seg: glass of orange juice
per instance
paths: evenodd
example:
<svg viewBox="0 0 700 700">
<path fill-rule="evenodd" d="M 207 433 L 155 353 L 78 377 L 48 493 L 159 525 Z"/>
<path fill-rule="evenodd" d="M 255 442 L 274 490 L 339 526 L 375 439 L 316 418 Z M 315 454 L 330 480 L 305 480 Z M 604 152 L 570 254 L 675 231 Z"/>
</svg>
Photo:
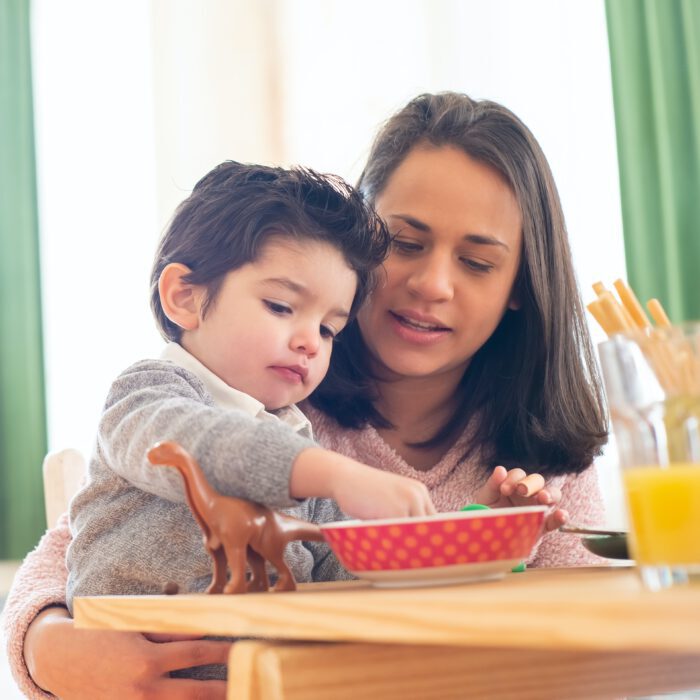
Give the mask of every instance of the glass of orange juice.
<svg viewBox="0 0 700 700">
<path fill-rule="evenodd" d="M 645 586 L 655 591 L 679 583 L 700 582 L 700 323 L 666 328 L 655 328 L 617 335 L 599 346 L 599 351 L 613 429 L 617 442 L 630 530 L 630 547 Z"/>
</svg>

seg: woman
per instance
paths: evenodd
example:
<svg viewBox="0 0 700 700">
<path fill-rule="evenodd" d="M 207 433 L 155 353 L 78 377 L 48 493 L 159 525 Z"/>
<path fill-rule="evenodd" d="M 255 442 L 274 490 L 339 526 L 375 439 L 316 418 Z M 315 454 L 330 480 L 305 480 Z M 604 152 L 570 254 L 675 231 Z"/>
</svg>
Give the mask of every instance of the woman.
<svg viewBox="0 0 700 700">
<path fill-rule="evenodd" d="M 499 105 L 453 93 L 419 96 L 385 123 L 374 144 L 358 185 L 394 233 L 393 249 L 385 265 L 385 280 L 335 348 L 329 374 L 306 408 L 321 444 L 377 467 L 412 476 L 426 484 L 438 510 L 452 510 L 474 500 L 496 505 L 527 502 L 511 486 L 527 472 L 536 471 L 548 479 L 536 502 L 555 502 L 577 522 L 593 524 L 604 517 L 592 461 L 607 437 L 602 396 L 574 276 L 561 207 L 549 167 L 533 135 L 513 114 Z M 43 698 L 37 685 L 63 697 L 224 697 L 223 683 L 168 678 L 169 671 L 199 664 L 225 662 L 228 646 L 223 643 L 193 639 L 164 642 L 141 635 L 75 630 L 62 604 L 65 594 L 64 554 L 70 537 L 64 517 L 57 529 L 48 533 L 20 570 L 7 608 L 11 663 L 24 691 Z M 581 548 L 577 538 L 554 531 L 543 537 L 529 564 L 535 566 L 584 564 L 596 561 Z"/>
</svg>

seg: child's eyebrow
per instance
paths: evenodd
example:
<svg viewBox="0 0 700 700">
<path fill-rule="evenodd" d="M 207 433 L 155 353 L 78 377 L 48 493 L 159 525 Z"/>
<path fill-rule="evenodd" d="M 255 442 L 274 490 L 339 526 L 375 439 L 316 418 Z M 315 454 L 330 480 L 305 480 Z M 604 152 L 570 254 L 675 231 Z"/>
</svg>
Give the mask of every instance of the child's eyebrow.
<svg viewBox="0 0 700 700">
<path fill-rule="evenodd" d="M 262 281 L 267 284 L 273 284 L 284 287 L 298 294 L 305 296 L 309 295 L 307 288 L 301 284 L 294 281 L 289 278 L 283 277 L 277 278 L 268 278 Z"/>
<path fill-rule="evenodd" d="M 311 295 L 305 286 L 286 277 L 280 277 L 278 278 L 268 278 L 262 281 L 266 284 L 274 284 L 285 288 L 304 297 L 310 297 Z M 331 310 L 331 315 L 342 318 L 349 318 L 349 311 L 341 308 Z"/>
</svg>

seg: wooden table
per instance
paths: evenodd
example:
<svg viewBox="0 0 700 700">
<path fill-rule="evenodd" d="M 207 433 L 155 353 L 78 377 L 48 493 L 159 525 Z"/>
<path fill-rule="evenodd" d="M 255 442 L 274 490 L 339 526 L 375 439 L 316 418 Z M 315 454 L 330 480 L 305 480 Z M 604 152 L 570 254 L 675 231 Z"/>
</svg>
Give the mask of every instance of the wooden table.
<svg viewBox="0 0 700 700">
<path fill-rule="evenodd" d="M 200 595 L 78 598 L 75 602 L 75 620 L 79 627 L 160 632 L 190 632 L 256 638 L 233 645 L 229 666 L 229 698 L 301 700 L 359 698 L 573 698 L 622 697 L 700 687 L 700 586 L 686 586 L 655 593 L 643 590 L 633 568 L 603 568 L 534 570 L 506 576 L 505 580 L 463 585 L 402 589 L 374 589 L 360 582 L 303 585 L 296 593 L 231 596 Z"/>
</svg>

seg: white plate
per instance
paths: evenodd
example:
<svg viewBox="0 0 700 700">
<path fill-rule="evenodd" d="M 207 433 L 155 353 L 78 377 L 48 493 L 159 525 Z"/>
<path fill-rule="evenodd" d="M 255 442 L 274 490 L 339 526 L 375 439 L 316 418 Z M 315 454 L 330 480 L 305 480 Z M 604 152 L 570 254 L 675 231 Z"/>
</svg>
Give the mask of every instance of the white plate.
<svg viewBox="0 0 700 700">
<path fill-rule="evenodd" d="M 520 560 L 516 559 L 451 565 L 447 566 L 398 570 L 372 571 L 352 571 L 351 573 L 361 579 L 369 581 L 374 587 L 383 588 L 400 588 L 424 586 L 433 586 L 493 580 L 502 578 L 515 567 L 520 564 Z"/>
</svg>

